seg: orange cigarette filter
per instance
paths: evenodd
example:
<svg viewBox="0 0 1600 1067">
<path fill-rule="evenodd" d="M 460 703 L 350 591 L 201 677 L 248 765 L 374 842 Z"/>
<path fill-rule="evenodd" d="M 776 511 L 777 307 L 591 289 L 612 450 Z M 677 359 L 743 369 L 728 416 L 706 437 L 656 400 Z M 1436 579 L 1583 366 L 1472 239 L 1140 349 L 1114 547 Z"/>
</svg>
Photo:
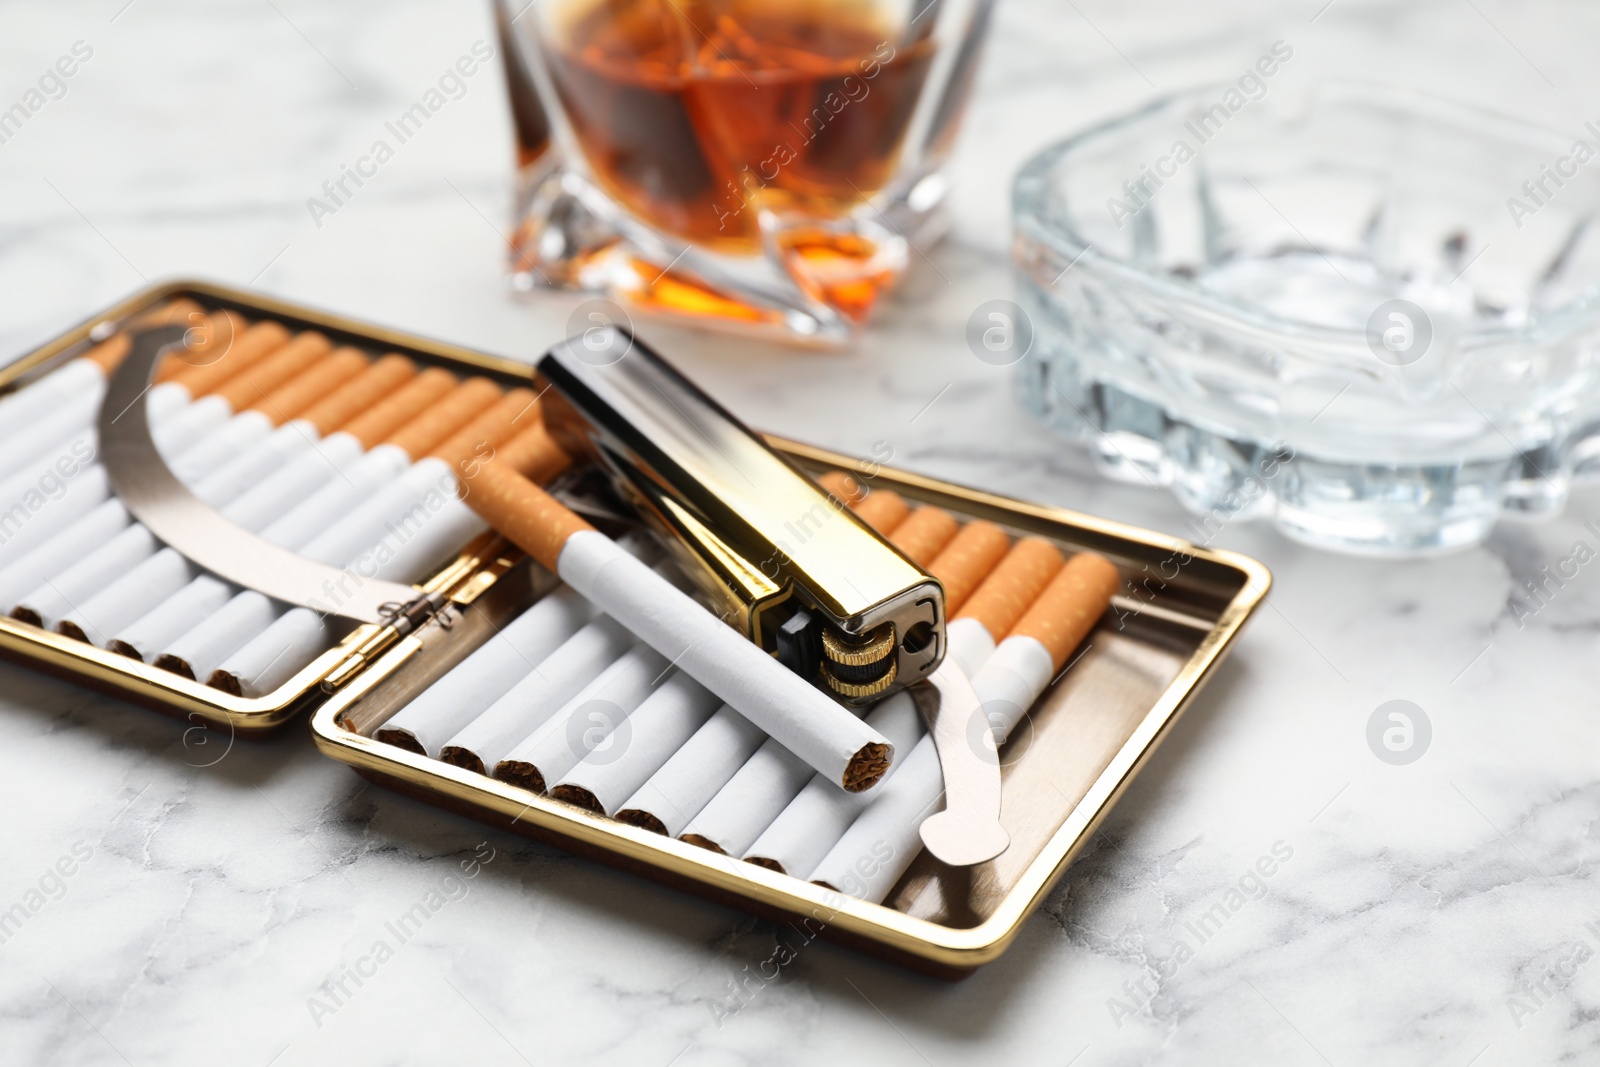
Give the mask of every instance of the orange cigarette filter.
<svg viewBox="0 0 1600 1067">
<path fill-rule="evenodd" d="M 853 507 L 855 514 L 881 534 L 887 536 L 891 535 L 908 516 L 910 510 L 904 499 L 889 489 L 878 489 L 870 492 Z"/>
<path fill-rule="evenodd" d="M 371 449 L 389 437 L 447 395 L 457 384 L 455 377 L 441 368 L 427 368 L 373 406 L 361 412 L 339 427 L 340 431 L 356 438 L 364 449 Z"/>
<path fill-rule="evenodd" d="M 357 349 L 345 347 L 335 350 L 251 405 L 250 410 L 264 415 L 277 426 L 294 418 L 318 400 L 361 374 L 370 365 L 367 357 Z"/>
<path fill-rule="evenodd" d="M 832 470 L 823 474 L 816 479 L 819 485 L 845 505 L 853 508 L 866 496 L 866 491 L 851 475 L 839 470 Z"/>
<path fill-rule="evenodd" d="M 1051 655 L 1054 669 L 1059 671 L 1071 653 L 1097 624 L 1120 585 L 1120 574 L 1110 561 L 1093 553 L 1081 553 L 1072 557 L 1059 571 L 1006 636 L 1027 636 L 1039 641 Z"/>
<path fill-rule="evenodd" d="M 561 552 L 569 537 L 593 527 L 528 479 L 501 461 L 491 461 L 481 465 L 468 481 L 469 492 L 464 495 L 465 502 L 486 522 L 552 572 L 556 572 Z"/>
<path fill-rule="evenodd" d="M 225 351 L 251 327 L 249 321 L 236 312 L 224 309 L 209 316 L 193 301 L 179 300 L 163 309 L 134 321 L 140 326 L 163 325 L 182 325 L 188 328 L 185 343 L 195 355 L 170 355 L 159 362 L 153 380 L 157 385 L 176 378 L 184 371 L 198 362 L 197 355 L 206 352 Z M 276 324 L 271 324 L 281 332 L 280 344 L 288 340 L 289 332 Z"/>
<path fill-rule="evenodd" d="M 377 404 L 416 376 L 415 366 L 410 361 L 396 354 L 389 354 L 377 360 L 358 375 L 304 409 L 297 417 L 311 424 L 319 435 L 325 436 Z"/>
<path fill-rule="evenodd" d="M 531 389 L 519 388 L 508 392 L 431 450 L 429 457 L 443 460 L 453 468 L 469 462 L 480 453 L 485 453 L 515 435 L 518 429 L 517 420 L 525 414 L 537 396 Z"/>
<path fill-rule="evenodd" d="M 1010 538 L 999 526 L 985 520 L 976 520 L 966 524 L 927 567 L 929 573 L 939 580 L 944 589 L 947 615 L 953 617 L 973 593 L 1004 558 L 1010 546 Z"/>
<path fill-rule="evenodd" d="M 134 317 L 131 324 L 134 329 L 174 322 L 191 323 L 209 328 L 210 323 L 197 303 L 186 299 L 180 299 Z M 131 349 L 131 338 L 127 332 L 121 332 L 86 351 L 82 357 L 95 363 L 108 375 L 116 369 Z M 175 361 L 169 357 L 160 364 L 155 380 L 158 384 L 172 375 L 162 373 L 173 366 Z"/>
<path fill-rule="evenodd" d="M 571 458 L 551 436 L 541 421 L 523 430 L 497 450 L 494 459 L 538 484 L 547 484 L 570 466 Z"/>
<path fill-rule="evenodd" d="M 193 398 L 212 393 L 239 374 L 270 357 L 291 342 L 289 332 L 277 323 L 262 323 L 247 328 L 243 319 L 231 312 L 225 311 L 211 317 L 210 327 L 191 330 L 189 336 L 199 338 L 197 343 L 167 358 L 175 367 L 168 380 L 185 387 Z"/>
<path fill-rule="evenodd" d="M 997 640 L 1007 634 L 1063 567 L 1063 556 L 1053 543 L 1037 537 L 1027 537 L 1017 542 L 965 603 L 955 618 L 974 618 Z"/>
<path fill-rule="evenodd" d="M 952 540 L 960 529 L 960 523 L 944 509 L 924 504 L 895 526 L 889 537 L 889 541 L 920 566 L 927 567 Z"/>
<path fill-rule="evenodd" d="M 283 345 L 256 354 L 267 343 L 264 337 L 252 344 L 251 329 L 237 340 L 227 353 L 216 364 L 196 369 L 203 372 L 217 368 L 227 372 L 224 380 L 211 391 L 229 402 L 237 411 L 257 402 L 279 387 L 310 368 L 329 353 L 332 344 L 319 333 L 302 333 Z M 174 378 L 176 382 L 187 384 L 192 380 L 189 371 Z"/>
<path fill-rule="evenodd" d="M 424 456 L 501 398 L 503 390 L 488 378 L 476 377 L 463 382 L 390 436 L 385 443 L 399 448 L 415 459 Z"/>
</svg>

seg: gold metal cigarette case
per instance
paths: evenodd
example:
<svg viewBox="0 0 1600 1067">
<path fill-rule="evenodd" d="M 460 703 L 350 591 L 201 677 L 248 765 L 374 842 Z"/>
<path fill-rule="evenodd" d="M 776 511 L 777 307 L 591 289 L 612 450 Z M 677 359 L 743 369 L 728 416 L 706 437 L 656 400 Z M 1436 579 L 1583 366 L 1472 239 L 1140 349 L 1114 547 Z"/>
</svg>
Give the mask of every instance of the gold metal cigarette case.
<svg viewBox="0 0 1600 1067">
<path fill-rule="evenodd" d="M 103 649 L 0 617 L 0 656 L 190 721 L 243 735 L 264 733 L 308 709 L 317 746 L 366 778 L 398 791 L 777 921 L 800 921 L 808 931 L 943 978 L 959 978 L 1003 953 L 1214 670 L 1270 587 L 1270 574 L 1255 560 L 1066 510 L 1020 503 L 770 437 L 780 455 L 810 473 L 839 468 L 965 519 L 989 519 L 1015 535 L 1042 535 L 1070 551 L 1093 550 L 1115 561 L 1125 576 L 1123 591 L 1068 670 L 1055 680 L 1002 750 L 1003 820 L 1012 844 L 999 858 L 977 867 L 955 870 L 922 854 L 879 906 L 581 810 L 556 800 L 375 740 L 374 735 L 392 715 L 557 584 L 554 577 L 491 533 L 478 538 L 422 586 L 448 598 L 454 610 L 403 636 L 394 627 L 364 624 L 274 692 L 256 699 L 237 697 Z M 207 283 L 179 281 L 148 288 L 0 371 L 0 393 L 46 375 L 106 335 L 114 324 L 176 297 L 329 335 L 330 340 L 516 385 L 529 382 L 529 366 Z"/>
</svg>

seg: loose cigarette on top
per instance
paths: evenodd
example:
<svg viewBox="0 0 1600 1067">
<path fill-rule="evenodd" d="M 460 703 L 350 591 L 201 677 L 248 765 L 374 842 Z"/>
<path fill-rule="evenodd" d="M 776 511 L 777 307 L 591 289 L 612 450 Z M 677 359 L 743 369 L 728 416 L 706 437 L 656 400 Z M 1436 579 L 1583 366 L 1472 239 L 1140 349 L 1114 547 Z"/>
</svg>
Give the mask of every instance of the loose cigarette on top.
<svg viewBox="0 0 1600 1067">
<path fill-rule="evenodd" d="M 1111 562 L 1087 552 L 1071 558 L 1030 606 L 972 680 L 998 742 L 1002 742 L 1042 694 L 1073 651 L 1101 619 L 1121 581 Z M 924 737 L 884 788 L 882 795 L 869 804 L 811 874 L 812 880 L 861 899 L 881 902 L 921 850 L 918 828 L 922 819 L 936 810 L 943 793 L 939 765 L 931 737 Z"/>
<path fill-rule="evenodd" d="M 536 670 L 544 659 L 594 617 L 594 607 L 572 589 L 562 587 L 547 594 L 395 714 L 374 735 L 376 740 L 437 758 L 446 743 L 520 681 Z"/>
<path fill-rule="evenodd" d="M 27 604 L 44 623 L 67 635 L 108 648 L 124 629 L 200 575 L 199 570 L 173 549 L 163 549 L 146 531 L 142 557 L 114 581 L 83 599 L 95 586 L 87 584 L 89 574 L 104 571 L 101 556 L 119 545 L 91 554 L 57 581 L 48 581 Z M 338 351 L 318 361 L 321 345 L 299 346 L 291 342 L 274 355 L 246 369 L 248 390 L 276 382 L 273 391 L 259 398 L 275 409 L 272 416 L 248 412 L 238 417 L 248 424 L 264 418 L 269 424 L 305 406 L 309 399 L 305 385 L 325 391 L 353 378 L 368 364 L 365 357 L 351 349 Z M 195 451 L 207 456 L 204 462 L 191 461 L 186 465 L 202 473 L 223 459 L 226 449 L 235 446 L 232 421 L 178 452 L 180 465 Z M 249 393 L 243 389 L 235 391 L 232 378 L 210 399 L 223 398 L 231 404 Z M 135 527 L 118 536 L 123 541 L 139 538 L 142 527 Z"/>
<path fill-rule="evenodd" d="M 412 377 L 415 372 L 408 360 L 390 355 L 301 410 L 294 392 L 300 383 L 323 374 L 316 367 L 283 386 L 266 401 L 280 415 L 294 416 L 262 441 L 247 448 L 200 478 L 191 488 L 205 503 L 224 508 L 242 493 L 275 472 L 294 472 L 296 461 L 305 457 L 313 465 L 305 471 L 319 479 L 332 476 L 331 464 L 321 456 L 308 456 L 322 438 L 354 414 L 373 405 Z M 125 627 L 107 643 L 107 648 L 135 658 L 147 659 L 190 628 L 234 592 L 226 582 L 209 575 L 199 575 L 189 585 Z M 51 584 L 73 604 L 89 597 L 87 590 L 104 588 L 155 552 L 154 547 L 139 554 L 110 556 L 128 551 L 126 542 L 107 554 L 94 551 L 106 538 L 82 542 L 61 559 L 86 563 L 92 556 L 96 562 L 74 570 L 82 585 L 79 592 L 68 587 L 72 580 L 58 575 Z M 202 464 L 188 464 L 198 446 L 174 463 L 174 474 L 187 465 L 194 474 Z M 34 575 L 62 574 L 66 567 L 54 564 L 36 567 Z M 108 501 L 96 510 L 115 509 L 122 513 L 122 526 L 129 525 L 120 501 Z M 285 502 L 304 494 L 293 485 L 280 495 Z M 126 536 L 148 547 L 141 529 Z M 28 620 L 53 627 L 59 618 L 34 618 Z M 66 541 L 78 536 L 76 527 Z"/>
<path fill-rule="evenodd" d="M 726 704 L 722 704 L 668 760 L 613 813 L 619 821 L 673 837 L 678 836 L 740 766 L 768 739 L 759 728 Z"/>
<path fill-rule="evenodd" d="M 847 790 L 860 791 L 878 782 L 891 754 L 886 742 L 849 711 L 801 679 L 521 475 L 495 461 L 479 466 L 465 499 L 485 520 L 661 653 L 805 761 Z"/>
<path fill-rule="evenodd" d="M 684 673 L 674 670 L 626 720 L 626 735 L 620 738 L 613 736 L 590 752 L 549 790 L 551 796 L 599 814 L 614 816 L 676 752 L 682 749 L 720 706 L 720 700 Z M 849 797 L 873 795 L 844 793 L 827 785 L 828 790 L 836 795 Z"/>
<path fill-rule="evenodd" d="M 403 583 L 416 583 L 487 527 L 458 497 L 461 487 L 452 468 L 467 468 L 497 448 L 503 449 L 503 461 L 526 466 L 529 471 L 541 473 L 562 467 L 567 459 L 537 420 L 516 433 L 518 423 L 537 410 L 532 390 L 513 390 L 431 451 L 393 482 L 354 508 L 350 514 L 297 550 L 302 554 L 325 563 L 341 562 L 357 578 L 366 576 Z M 315 615 L 306 608 L 294 608 L 223 663 L 208 677 L 208 683 L 244 695 L 259 695 L 286 681 L 324 649 L 306 655 L 315 643 L 312 636 L 320 626 L 325 648 L 335 641 L 332 624 L 320 618 L 288 618 L 299 613 Z M 283 652 L 284 632 L 292 635 L 293 652 Z"/>
<path fill-rule="evenodd" d="M 495 765 L 493 776 L 542 794 L 548 782 L 556 782 L 601 743 L 613 738 L 616 732 L 672 668 L 663 656 L 648 647 L 637 643 L 557 709 L 538 729 Z"/>
<path fill-rule="evenodd" d="M 431 752 L 448 763 L 485 774 L 493 772 L 496 766 L 583 688 L 636 643 L 632 635 L 616 621 L 603 616 L 589 620 L 530 669 L 476 717 L 465 723 Z M 563 593 L 578 594 L 564 587 Z"/>
<path fill-rule="evenodd" d="M 805 879 L 871 800 L 871 796 L 844 794 L 818 779 L 812 779 L 740 855 L 753 863 Z M 993 577 L 1005 555 L 1009 538 L 995 525 L 980 521 L 967 524 L 928 567 L 945 587 L 948 611 L 954 589 L 956 606 Z M 874 707 L 866 720 L 891 740 L 897 751 L 909 754 L 925 732 L 922 716 L 910 693 L 898 692 Z M 946 652 L 969 676 L 995 647 L 994 637 L 976 625 L 949 628 Z M 1049 576 L 1035 575 L 1036 581 L 1028 595 L 1029 602 L 1042 592 Z M 891 765 L 884 784 L 894 778 L 899 766 Z M 1011 577 L 1002 575 L 1000 581 L 1010 583 Z"/>
<path fill-rule="evenodd" d="M 297 549 L 385 483 L 400 475 L 413 460 L 446 439 L 499 398 L 500 390 L 481 377 L 459 384 L 438 396 L 382 442 L 339 471 L 340 476 L 322 481 L 317 491 L 265 525 L 260 536 L 285 548 Z M 275 622 L 279 614 L 266 597 L 250 589 L 236 594 L 227 611 L 199 621 L 156 658 L 157 665 L 180 674 L 204 680 Z M 379 405 L 393 407 L 410 398 L 399 396 L 431 387 L 426 372 Z M 297 649 L 307 648 L 315 628 L 298 619 L 287 625 Z M 233 516 L 240 510 L 238 501 L 224 513 Z"/>
</svg>

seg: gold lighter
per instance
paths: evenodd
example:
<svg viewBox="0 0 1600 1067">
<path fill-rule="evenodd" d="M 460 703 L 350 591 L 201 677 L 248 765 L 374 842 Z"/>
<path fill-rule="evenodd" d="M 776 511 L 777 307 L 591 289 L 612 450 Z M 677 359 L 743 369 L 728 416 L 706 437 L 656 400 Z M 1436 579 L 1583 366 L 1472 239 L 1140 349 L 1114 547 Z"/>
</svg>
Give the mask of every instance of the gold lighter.
<svg viewBox="0 0 1600 1067">
<path fill-rule="evenodd" d="M 940 663 L 945 649 L 945 606 L 940 584 L 824 491 L 656 354 L 626 333 L 606 326 L 557 345 L 537 361 L 537 372 L 550 431 L 572 454 L 596 461 L 614 489 L 662 537 L 714 610 L 796 673 L 819 681 L 845 702 L 864 703 L 928 677 Z"/>
</svg>

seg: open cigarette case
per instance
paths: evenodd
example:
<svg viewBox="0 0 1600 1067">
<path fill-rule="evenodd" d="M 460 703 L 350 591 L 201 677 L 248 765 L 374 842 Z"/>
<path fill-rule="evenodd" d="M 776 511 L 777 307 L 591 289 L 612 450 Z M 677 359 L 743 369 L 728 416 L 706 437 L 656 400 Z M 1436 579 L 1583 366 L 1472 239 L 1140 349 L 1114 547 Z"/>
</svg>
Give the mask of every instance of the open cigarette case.
<svg viewBox="0 0 1600 1067">
<path fill-rule="evenodd" d="M 996 859 L 973 867 L 949 867 L 922 853 L 879 905 L 622 822 L 377 738 L 393 716 L 560 584 L 554 575 L 492 532 L 475 536 L 416 585 L 450 607 L 412 629 L 396 621 L 348 626 L 328 649 L 268 692 L 242 696 L 24 621 L 0 617 L 0 656 L 175 716 L 243 736 L 273 731 L 306 712 L 319 749 L 382 786 L 693 892 L 940 977 L 958 978 L 1002 954 L 1228 650 L 1271 583 L 1266 569 L 1254 560 L 1062 509 L 1034 506 L 892 470 L 792 442 L 768 438 L 776 451 L 804 472 L 850 471 L 917 504 L 934 504 L 963 521 L 987 520 L 1014 537 L 1043 537 L 1067 552 L 1091 551 L 1112 560 L 1123 577 L 1121 591 L 1073 660 L 1044 691 L 1000 750 L 1003 824 L 1011 843 Z M 146 289 L 0 371 L 0 397 L 58 373 L 121 324 L 177 300 L 189 300 L 211 313 L 230 311 L 250 322 L 275 321 L 291 332 L 314 331 L 374 358 L 395 352 L 417 365 L 488 378 L 507 390 L 531 384 L 527 365 L 208 284 L 180 281 Z"/>
</svg>

